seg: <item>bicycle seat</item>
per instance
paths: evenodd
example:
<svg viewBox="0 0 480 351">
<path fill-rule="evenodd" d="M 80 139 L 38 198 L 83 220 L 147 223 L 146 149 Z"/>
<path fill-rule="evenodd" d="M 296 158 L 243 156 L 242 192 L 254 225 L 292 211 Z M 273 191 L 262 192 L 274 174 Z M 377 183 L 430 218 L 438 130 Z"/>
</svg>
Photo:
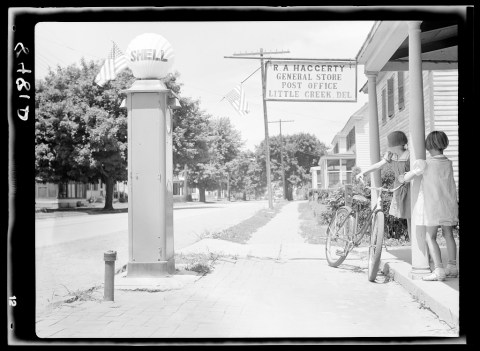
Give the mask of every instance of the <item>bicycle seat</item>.
<svg viewBox="0 0 480 351">
<path fill-rule="evenodd" d="M 363 202 L 368 202 L 368 199 L 361 195 L 354 195 L 352 198 L 352 199 L 357 201 L 360 202 L 365 203 Z"/>
</svg>

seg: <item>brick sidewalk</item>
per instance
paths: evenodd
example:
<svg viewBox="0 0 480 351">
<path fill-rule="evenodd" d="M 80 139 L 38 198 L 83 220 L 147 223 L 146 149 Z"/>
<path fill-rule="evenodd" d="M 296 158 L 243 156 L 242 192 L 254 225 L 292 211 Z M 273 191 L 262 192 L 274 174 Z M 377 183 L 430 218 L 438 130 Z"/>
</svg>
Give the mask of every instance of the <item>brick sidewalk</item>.
<svg viewBox="0 0 480 351">
<path fill-rule="evenodd" d="M 453 337 L 458 336 L 458 331 L 440 320 L 429 310 L 421 307 L 402 286 L 385 278 L 377 283 L 369 283 L 366 277 L 366 263 L 361 254 L 351 255 L 339 269 L 330 268 L 325 262 L 322 245 L 305 245 L 299 235 L 298 201 L 286 205 L 278 215 L 255 233 L 247 245 L 228 243 L 218 240 L 202 241 L 188 248 L 191 252 L 221 252 L 231 254 L 236 252 L 238 259 L 227 258 L 216 263 L 214 271 L 202 277 L 194 275 L 177 275 L 156 279 L 148 284 L 157 286 L 156 292 L 148 292 L 139 285 L 137 291 L 119 289 L 121 280 L 126 278 L 116 277 L 115 302 L 102 302 L 99 295 L 97 300 L 64 304 L 38 317 L 36 325 L 37 335 L 44 338 L 237 338 L 276 337 L 280 338 L 379 337 Z"/>
</svg>

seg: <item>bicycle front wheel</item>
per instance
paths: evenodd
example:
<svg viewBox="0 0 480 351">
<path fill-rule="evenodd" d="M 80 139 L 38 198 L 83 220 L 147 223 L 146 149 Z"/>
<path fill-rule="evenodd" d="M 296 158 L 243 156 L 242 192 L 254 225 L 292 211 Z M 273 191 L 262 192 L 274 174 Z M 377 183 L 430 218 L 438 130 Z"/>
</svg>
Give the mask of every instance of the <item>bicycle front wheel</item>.
<svg viewBox="0 0 480 351">
<path fill-rule="evenodd" d="M 370 242 L 368 260 L 368 279 L 370 282 L 374 282 L 376 278 L 380 263 L 384 233 L 384 212 L 377 212 L 374 216 L 373 221 Z"/>
<path fill-rule="evenodd" d="M 349 252 L 349 244 L 353 238 L 355 230 L 355 219 L 354 214 L 347 207 L 341 207 L 336 212 L 327 230 L 327 236 L 325 248 L 326 252 L 326 258 L 329 265 L 333 267 L 338 267 L 346 258 Z"/>
</svg>

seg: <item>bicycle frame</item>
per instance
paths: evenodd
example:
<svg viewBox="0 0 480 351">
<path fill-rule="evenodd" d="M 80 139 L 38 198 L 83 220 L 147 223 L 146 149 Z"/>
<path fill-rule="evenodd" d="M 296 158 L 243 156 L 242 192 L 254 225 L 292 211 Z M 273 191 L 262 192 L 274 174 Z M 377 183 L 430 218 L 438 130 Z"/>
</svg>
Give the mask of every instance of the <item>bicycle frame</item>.
<svg viewBox="0 0 480 351">
<path fill-rule="evenodd" d="M 360 242 L 364 236 L 368 229 L 372 228 L 372 219 L 373 215 L 383 210 L 382 201 L 382 192 L 384 191 L 393 193 L 405 184 L 401 184 L 394 189 L 386 189 L 382 187 L 367 187 L 373 190 L 377 191 L 377 196 L 376 203 L 372 209 L 371 209 L 366 221 L 364 225 L 357 232 L 357 229 L 359 213 L 358 209 L 349 208 L 349 216 L 353 212 L 355 212 L 355 216 L 354 233 L 352 237 L 356 239 L 350 241 L 349 245 L 347 250 L 349 251 L 360 244 Z"/>
<path fill-rule="evenodd" d="M 355 247 L 359 245 L 362 239 L 370 228 L 371 228 L 373 215 L 380 211 L 379 205 L 378 200 L 373 209 L 371 209 L 367 218 L 364 225 L 357 231 L 358 226 L 359 210 L 351 208 L 349 214 L 349 215 L 353 212 L 355 212 L 355 216 L 354 233 L 352 239 L 349 243 L 347 250 L 350 251 Z M 380 206 L 381 204 L 381 199 L 379 196 L 380 200 Z"/>
<path fill-rule="evenodd" d="M 369 280 L 371 280 L 372 273 L 378 269 L 378 264 L 381 253 L 381 248 L 377 248 L 383 240 L 384 230 L 384 221 L 382 192 L 384 191 L 392 193 L 400 188 L 403 184 L 393 189 L 386 189 L 382 187 L 367 187 L 377 192 L 377 197 L 374 205 L 368 211 L 367 217 L 361 227 L 362 228 L 358 228 L 360 219 L 360 204 L 349 200 L 347 204 L 347 199 L 351 199 L 347 194 L 347 187 L 345 190 L 345 205 L 337 210 L 327 229 L 327 239 L 325 248 L 327 261 L 330 266 L 337 267 L 345 260 L 350 251 L 359 246 L 368 230 L 370 236 L 369 251 Z M 381 232 L 377 235 L 373 235 L 373 231 L 377 225 L 381 225 Z M 373 265 L 370 270 L 370 259 L 373 251 L 374 258 Z M 334 242 L 339 244 L 332 244 L 332 240 Z M 377 249 L 372 251 L 375 246 Z M 360 199 L 362 203 L 364 199 Z M 376 241 L 373 244 L 372 240 Z"/>
</svg>

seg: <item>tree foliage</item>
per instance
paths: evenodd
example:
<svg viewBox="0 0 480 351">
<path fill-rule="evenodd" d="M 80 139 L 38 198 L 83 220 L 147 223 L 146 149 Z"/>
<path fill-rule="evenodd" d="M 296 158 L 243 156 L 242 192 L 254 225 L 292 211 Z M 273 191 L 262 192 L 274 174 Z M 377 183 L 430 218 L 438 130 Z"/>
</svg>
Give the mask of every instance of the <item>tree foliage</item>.
<svg viewBox="0 0 480 351">
<path fill-rule="evenodd" d="M 220 118 L 208 118 L 206 140 L 208 149 L 208 160 L 202 163 L 193 164 L 189 171 L 188 177 L 190 185 L 199 188 L 200 194 L 200 201 L 205 201 L 205 190 L 214 190 L 226 179 L 227 163 L 233 160 L 239 154 L 242 143 L 240 134 L 233 126 L 228 118 L 224 117 Z"/>
<path fill-rule="evenodd" d="M 36 177 L 44 181 L 59 183 L 71 181 L 92 182 L 101 179 L 107 186 L 105 209 L 112 208 L 114 182 L 127 179 L 127 125 L 126 110 L 119 106 L 126 95 L 122 91 L 130 86 L 134 79 L 129 69 L 123 71 L 117 78 L 101 87 L 94 83 L 94 79 L 100 68 L 99 63 L 82 61 L 79 66 L 73 65 L 64 68 L 57 66 L 56 70 L 50 70 L 45 79 L 36 81 L 35 107 L 36 111 L 35 151 L 36 155 Z"/>
<path fill-rule="evenodd" d="M 233 192 L 238 192 L 243 194 L 244 201 L 248 195 L 256 197 L 260 194 L 264 193 L 265 189 L 261 180 L 262 174 L 262 169 L 256 161 L 254 152 L 246 150 L 242 152 L 234 159 L 227 163 L 226 168 L 229 174 L 230 188 Z"/>
<path fill-rule="evenodd" d="M 285 172 L 285 178 L 287 187 L 287 191 L 295 187 L 301 187 L 306 185 L 311 181 L 310 168 L 318 165 L 319 158 L 326 152 L 326 148 L 325 144 L 312 134 L 306 133 L 298 133 L 282 137 L 283 147 L 281 141 L 280 136 L 269 137 L 271 172 L 272 182 L 282 182 L 282 168 L 281 153 L 283 149 L 283 161 Z M 255 148 L 256 157 L 265 175 L 262 179 L 266 182 L 265 143 L 263 140 L 260 145 Z"/>
<path fill-rule="evenodd" d="M 199 101 L 188 98 L 180 98 L 181 107 L 173 112 L 173 160 L 175 167 L 175 172 L 178 174 L 186 165 L 190 168 L 200 163 L 206 162 L 209 158 L 208 141 L 208 124 L 209 116 L 204 111 L 200 110 Z"/>
</svg>

